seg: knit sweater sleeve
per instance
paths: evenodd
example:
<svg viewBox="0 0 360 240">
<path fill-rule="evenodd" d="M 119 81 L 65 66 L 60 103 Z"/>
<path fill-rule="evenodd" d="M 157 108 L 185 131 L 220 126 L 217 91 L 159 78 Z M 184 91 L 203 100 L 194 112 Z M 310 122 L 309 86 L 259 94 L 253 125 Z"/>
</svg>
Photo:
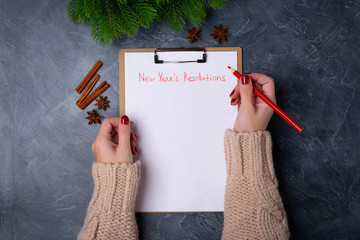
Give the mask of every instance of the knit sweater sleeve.
<svg viewBox="0 0 360 240">
<path fill-rule="evenodd" d="M 140 179 L 140 161 L 131 164 L 127 163 L 120 164 L 100 163 L 94 163 L 92 167 L 92 173 L 94 181 L 94 191 L 87 210 L 87 214 L 82 228 L 78 236 L 77 240 L 107 239 L 118 240 L 131 240 L 138 239 L 138 231 L 135 216 L 135 200 Z"/>
<path fill-rule="evenodd" d="M 225 195 L 224 218 L 224 224 L 222 240 L 245 239 L 288 239 L 290 235 L 288 230 L 286 214 L 283 205 L 278 189 L 278 185 L 273 166 L 272 157 L 272 145 L 270 133 L 268 131 L 246 132 L 238 133 L 228 129 L 225 133 L 224 139 L 227 177 Z"/>
</svg>

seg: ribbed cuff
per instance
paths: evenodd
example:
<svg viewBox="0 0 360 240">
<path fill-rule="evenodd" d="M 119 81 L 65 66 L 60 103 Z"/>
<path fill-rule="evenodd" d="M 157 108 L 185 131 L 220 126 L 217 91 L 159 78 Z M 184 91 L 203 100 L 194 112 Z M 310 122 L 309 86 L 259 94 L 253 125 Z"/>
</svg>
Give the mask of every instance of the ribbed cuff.
<svg viewBox="0 0 360 240">
<path fill-rule="evenodd" d="M 140 160 L 133 163 L 101 163 L 95 162 L 92 167 L 92 173 L 94 181 L 94 194 L 89 206 L 93 206 L 102 211 L 109 212 L 116 210 L 120 210 L 122 212 L 133 212 L 135 207 L 135 200 L 140 180 L 141 166 Z"/>
<path fill-rule="evenodd" d="M 264 174 L 270 174 L 272 179 L 275 179 L 272 160 L 272 147 L 271 136 L 268 131 L 244 132 L 238 133 L 232 130 L 226 129 L 224 140 L 226 160 L 226 165 L 228 177 L 243 177 L 247 178 Z"/>
</svg>

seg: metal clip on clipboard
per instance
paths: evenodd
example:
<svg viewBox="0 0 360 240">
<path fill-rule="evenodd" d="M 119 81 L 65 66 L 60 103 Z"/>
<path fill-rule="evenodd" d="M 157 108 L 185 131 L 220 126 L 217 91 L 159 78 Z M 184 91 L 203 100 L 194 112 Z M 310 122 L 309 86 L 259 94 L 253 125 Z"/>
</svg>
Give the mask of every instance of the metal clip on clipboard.
<svg viewBox="0 0 360 240">
<path fill-rule="evenodd" d="M 159 48 L 154 51 L 154 60 L 155 64 L 170 63 L 188 63 L 192 62 L 201 63 L 205 63 L 207 58 L 206 57 L 206 52 L 205 48 Z M 199 52 L 203 52 L 203 57 L 204 58 L 195 60 L 177 61 L 173 61 L 159 60 L 159 56 L 156 54 L 159 52 L 176 52 L 178 51 L 182 51 Z"/>
</svg>

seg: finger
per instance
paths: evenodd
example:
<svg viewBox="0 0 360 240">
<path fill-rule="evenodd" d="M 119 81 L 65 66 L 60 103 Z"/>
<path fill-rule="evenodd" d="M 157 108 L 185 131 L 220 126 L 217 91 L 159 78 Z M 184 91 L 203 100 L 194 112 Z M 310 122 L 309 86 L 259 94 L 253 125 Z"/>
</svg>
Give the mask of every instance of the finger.
<svg viewBox="0 0 360 240">
<path fill-rule="evenodd" d="M 116 144 L 118 144 L 118 140 L 119 138 L 117 133 L 115 133 L 112 138 L 112 142 Z"/>
<path fill-rule="evenodd" d="M 136 154 L 135 149 L 134 150 L 135 145 L 134 141 L 130 141 L 131 151 L 134 156 Z"/>
<path fill-rule="evenodd" d="M 257 82 L 253 81 L 253 85 L 258 88 L 258 89 L 262 91 L 262 85 L 261 85 Z"/>
<path fill-rule="evenodd" d="M 255 100 L 255 104 L 259 104 L 264 103 L 259 97 L 256 97 Z"/>
<path fill-rule="evenodd" d="M 110 141 L 100 138 L 96 138 L 91 147 L 92 150 L 95 156 L 95 157 L 100 154 L 100 155 L 109 157 L 110 156 L 115 153 L 115 146 L 116 144 Z"/>
<path fill-rule="evenodd" d="M 230 104 L 233 106 L 237 105 L 240 101 L 240 98 L 236 98 L 238 99 L 231 99 Z"/>
<path fill-rule="evenodd" d="M 254 109 L 254 98 L 253 85 L 248 75 L 243 75 L 241 79 L 240 89 L 241 101 L 242 102 L 241 105 L 242 106 L 248 109 Z"/>
<path fill-rule="evenodd" d="M 239 83 L 238 86 L 237 84 L 233 90 L 230 95 L 231 99 L 235 99 L 240 98 L 240 92 Z"/>
<path fill-rule="evenodd" d="M 251 79 L 251 80 L 260 85 L 261 85 L 261 89 L 259 88 L 265 95 L 275 103 L 276 103 L 275 92 L 275 85 L 274 80 L 270 77 L 260 73 L 249 73 L 251 74 L 247 74 Z"/>
<path fill-rule="evenodd" d="M 99 137 L 103 137 L 110 138 L 110 140 L 113 135 L 114 130 L 116 133 L 116 129 L 117 129 L 119 124 L 119 120 L 120 118 L 116 117 L 118 118 L 108 118 L 104 119 L 102 123 L 97 136 Z"/>
<path fill-rule="evenodd" d="M 131 141 L 136 140 L 138 138 L 136 134 L 134 134 L 131 130 L 130 139 Z"/>
<path fill-rule="evenodd" d="M 136 143 L 133 141 L 131 141 L 131 150 L 133 155 L 137 155 L 139 152 L 137 148 Z"/>
<path fill-rule="evenodd" d="M 254 93 L 255 103 L 256 104 L 260 104 L 258 103 L 264 102 L 255 94 Z M 256 87 L 261 91 L 262 91 L 262 87 L 259 83 L 255 82 L 253 82 L 253 85 Z"/>
<path fill-rule="evenodd" d="M 130 122 L 129 118 L 125 115 L 123 115 L 119 122 L 120 122 L 118 128 L 118 149 L 120 148 L 124 150 L 129 149 L 130 147 L 130 139 L 131 129 Z"/>
</svg>

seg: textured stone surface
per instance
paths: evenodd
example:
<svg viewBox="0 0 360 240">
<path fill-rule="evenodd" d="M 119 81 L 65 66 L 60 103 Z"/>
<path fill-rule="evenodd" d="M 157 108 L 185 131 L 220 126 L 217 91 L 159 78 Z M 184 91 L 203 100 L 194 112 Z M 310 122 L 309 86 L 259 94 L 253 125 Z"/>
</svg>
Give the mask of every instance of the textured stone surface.
<svg viewBox="0 0 360 240">
<path fill-rule="evenodd" d="M 269 127 L 274 141 L 274 161 L 293 239 L 360 239 L 360 149 L 359 124 L 360 28 L 360 9 L 358 0 L 331 1 L 327 0 L 314 1 L 256 0 L 228 1 L 222 10 L 210 11 L 207 23 L 201 26 L 201 41 L 192 45 L 184 38 L 187 32 L 173 33 L 163 24 L 158 24 L 147 30 L 142 30 L 133 38 L 124 38 L 105 48 L 98 46 L 91 40 L 89 26 L 68 23 L 65 16 L 65 0 L 52 1 L 38 0 L 26 1 L 14 0 L 10 1 L 0 0 L 0 222 L 0 239 L 74 239 L 81 228 L 93 189 L 91 174 L 91 165 L 94 159 L 89 146 L 98 132 L 98 126 L 88 126 L 84 118 L 87 113 L 78 109 L 74 104 L 78 96 L 74 89 L 97 59 L 105 63 L 99 72 L 102 78 L 110 83 L 112 87 L 105 93 L 111 101 L 111 107 L 103 116 L 108 117 L 118 116 L 118 50 L 122 48 L 219 46 L 208 35 L 212 30 L 211 26 L 220 23 L 229 27 L 230 38 L 220 46 L 243 46 L 244 72 L 263 72 L 275 78 L 278 104 L 304 127 L 304 132 L 300 135 L 279 117 L 274 115 Z M 141 239 L 220 239 L 223 221 L 222 213 L 177 213 L 173 214 L 138 214 Z"/>
</svg>

